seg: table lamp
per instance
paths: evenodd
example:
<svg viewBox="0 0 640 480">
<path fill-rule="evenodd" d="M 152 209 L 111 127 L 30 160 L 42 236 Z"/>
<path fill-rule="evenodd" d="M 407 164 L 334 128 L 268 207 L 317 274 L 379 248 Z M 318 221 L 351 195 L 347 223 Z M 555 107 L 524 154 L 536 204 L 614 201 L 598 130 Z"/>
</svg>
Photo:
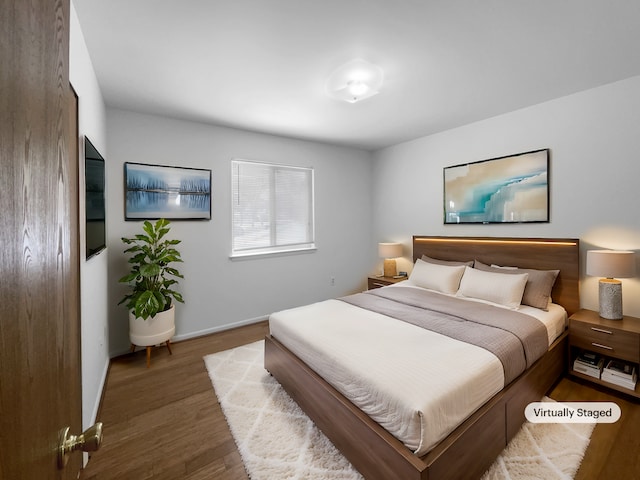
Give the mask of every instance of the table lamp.
<svg viewBox="0 0 640 480">
<path fill-rule="evenodd" d="M 402 244 L 398 243 L 379 243 L 378 247 L 379 257 L 384 259 L 384 266 L 383 275 L 386 277 L 392 277 L 397 275 L 396 262 L 396 258 L 402 256 Z"/>
<path fill-rule="evenodd" d="M 629 278 L 635 276 L 635 252 L 631 251 L 603 250 L 587 250 L 586 275 L 604 277 L 599 280 L 599 313 L 602 318 L 617 320 L 623 318 L 622 297 L 622 286 L 621 281 L 615 278 Z"/>
</svg>

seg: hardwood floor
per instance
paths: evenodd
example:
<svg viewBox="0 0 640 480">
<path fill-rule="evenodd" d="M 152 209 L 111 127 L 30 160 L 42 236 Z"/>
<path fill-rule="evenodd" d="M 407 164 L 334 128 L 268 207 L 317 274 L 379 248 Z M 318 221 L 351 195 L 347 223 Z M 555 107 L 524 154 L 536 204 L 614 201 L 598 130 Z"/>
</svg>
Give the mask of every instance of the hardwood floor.
<svg viewBox="0 0 640 480">
<path fill-rule="evenodd" d="M 622 394 L 615 394 L 603 387 L 596 387 L 587 382 L 567 378 L 563 378 L 548 396 L 558 401 L 599 401 L 614 402 L 621 407 L 621 417 L 618 422 L 611 424 L 597 424 L 592 435 L 590 443 L 580 468 L 574 480 L 628 480 L 640 478 L 640 458 L 637 454 L 640 450 L 640 404 L 638 400 Z"/>
<path fill-rule="evenodd" d="M 144 350 L 112 360 L 98 418 L 104 425 L 103 445 L 99 451 L 93 453 L 80 478 L 84 480 L 136 479 L 241 480 L 248 479 L 228 426 L 218 403 L 204 364 L 203 356 L 263 339 L 268 330 L 267 321 L 179 343 L 172 344 L 173 356 L 163 347 L 153 348 L 150 368 L 146 369 L 146 355 Z"/>
<path fill-rule="evenodd" d="M 155 348 L 152 353 L 151 368 L 147 369 L 144 350 L 112 360 L 98 420 L 104 422 L 104 440 L 101 450 L 93 453 L 86 469 L 81 472 L 81 480 L 137 479 L 248 480 L 236 447 L 218 403 L 202 359 L 206 355 L 262 339 L 268 330 L 266 321 L 252 325 L 174 344 L 172 356 L 164 347 Z M 635 401 L 569 378 L 563 378 L 550 393 L 551 398 L 560 401 L 612 401 L 621 406 L 622 416 L 618 423 L 597 425 L 576 480 L 622 480 L 640 478 L 640 409 L 640 404 Z"/>
</svg>

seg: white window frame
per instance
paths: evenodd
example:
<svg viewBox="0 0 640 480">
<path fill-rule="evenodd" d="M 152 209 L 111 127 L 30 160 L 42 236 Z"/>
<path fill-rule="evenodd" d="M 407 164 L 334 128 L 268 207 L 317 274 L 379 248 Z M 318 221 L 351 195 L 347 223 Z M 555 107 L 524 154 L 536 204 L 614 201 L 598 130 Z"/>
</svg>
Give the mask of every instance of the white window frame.
<svg viewBox="0 0 640 480">
<path fill-rule="evenodd" d="M 231 164 L 231 252 L 230 257 L 235 258 L 278 254 L 296 252 L 307 252 L 316 250 L 315 242 L 314 169 L 310 167 L 304 167 L 240 159 L 232 159 Z M 269 245 L 237 246 L 236 237 L 237 228 L 236 221 L 236 209 L 239 205 L 239 197 L 238 192 L 242 187 L 239 183 L 242 179 L 237 169 L 244 165 L 258 165 L 269 169 L 269 176 L 268 181 L 271 188 L 269 190 L 270 194 L 268 202 L 271 213 L 277 214 L 277 203 L 275 199 L 275 177 L 277 171 L 298 170 L 305 171 L 310 175 L 308 196 L 307 200 L 309 207 L 307 223 L 304 227 L 306 231 L 307 241 L 277 244 L 277 223 L 269 221 Z"/>
</svg>

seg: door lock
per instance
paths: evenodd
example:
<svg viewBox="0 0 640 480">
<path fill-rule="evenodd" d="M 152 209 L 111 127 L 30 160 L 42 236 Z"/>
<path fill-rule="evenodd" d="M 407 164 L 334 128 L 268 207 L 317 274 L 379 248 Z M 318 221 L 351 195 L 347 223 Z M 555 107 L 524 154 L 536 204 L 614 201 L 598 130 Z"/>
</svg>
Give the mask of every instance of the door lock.
<svg viewBox="0 0 640 480">
<path fill-rule="evenodd" d="M 81 450 L 86 452 L 95 451 L 99 449 L 102 442 L 103 435 L 102 430 L 103 426 L 101 422 L 98 422 L 77 436 L 69 434 L 70 427 L 66 427 L 59 432 L 58 461 L 58 466 L 61 470 L 66 466 L 70 454 L 74 451 Z"/>
</svg>

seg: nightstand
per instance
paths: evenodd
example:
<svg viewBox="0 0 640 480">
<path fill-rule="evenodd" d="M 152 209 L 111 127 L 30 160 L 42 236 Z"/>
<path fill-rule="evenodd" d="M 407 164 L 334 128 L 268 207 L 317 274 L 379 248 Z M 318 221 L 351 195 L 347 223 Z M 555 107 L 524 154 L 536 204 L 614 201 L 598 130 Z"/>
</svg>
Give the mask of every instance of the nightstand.
<svg viewBox="0 0 640 480">
<path fill-rule="evenodd" d="M 640 381 L 634 391 L 573 370 L 573 362 L 581 351 L 591 351 L 605 358 L 605 367 L 607 361 L 613 359 L 621 360 L 632 363 L 638 368 L 640 361 L 640 318 L 626 316 L 621 320 L 610 320 L 599 317 L 598 312 L 582 309 L 572 315 L 569 319 L 569 374 L 636 397 L 640 399 Z"/>
<path fill-rule="evenodd" d="M 386 286 L 394 284 L 408 279 L 408 276 L 397 278 L 392 277 L 376 276 L 368 276 L 368 288 L 369 290 Z"/>
</svg>

